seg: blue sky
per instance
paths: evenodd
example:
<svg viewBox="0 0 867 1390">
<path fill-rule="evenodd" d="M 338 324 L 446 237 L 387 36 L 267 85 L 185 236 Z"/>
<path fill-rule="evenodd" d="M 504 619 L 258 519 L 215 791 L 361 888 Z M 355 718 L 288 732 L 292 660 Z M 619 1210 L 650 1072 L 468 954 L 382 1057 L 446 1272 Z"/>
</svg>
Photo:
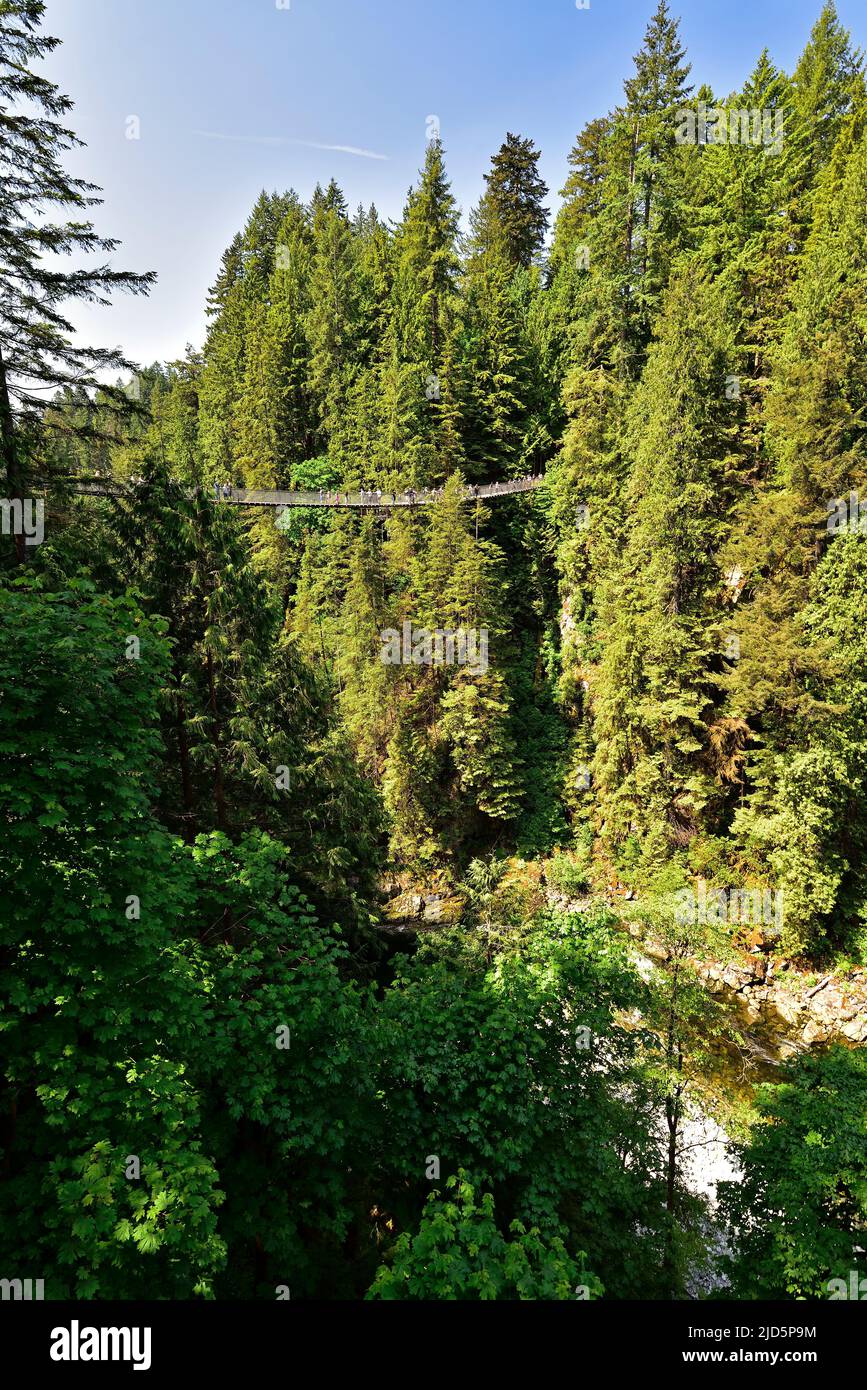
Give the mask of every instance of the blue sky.
<svg viewBox="0 0 867 1390">
<path fill-rule="evenodd" d="M 334 175 L 352 205 L 374 202 L 384 216 L 397 218 L 424 156 L 429 117 L 438 117 L 455 195 L 465 216 L 483 189 L 483 175 L 507 130 L 533 138 L 542 151 L 541 171 L 552 191 L 552 206 L 567 174 L 567 154 L 580 127 L 618 102 L 656 0 L 592 0 L 586 11 L 566 0 L 287 0 L 47 0 L 45 30 L 64 40 L 44 69 L 76 102 L 69 121 L 88 146 L 67 160 L 69 168 L 103 187 L 106 204 L 94 214 L 100 231 L 123 241 L 114 261 L 121 268 L 158 271 L 159 283 L 147 301 L 119 298 L 111 311 L 76 305 L 74 321 L 94 344 L 119 344 L 140 363 L 177 357 L 188 341 L 200 346 L 204 332 L 203 301 L 225 245 L 243 224 L 259 190 L 293 187 L 304 198 Z M 821 7 L 821 0 L 672 0 L 697 83 L 708 81 L 721 96 L 739 87 L 765 45 L 778 65 L 791 71 Z M 838 12 L 857 43 L 867 46 L 865 0 L 838 0 Z M 130 116 L 139 121 L 139 139 L 129 139 Z"/>
</svg>

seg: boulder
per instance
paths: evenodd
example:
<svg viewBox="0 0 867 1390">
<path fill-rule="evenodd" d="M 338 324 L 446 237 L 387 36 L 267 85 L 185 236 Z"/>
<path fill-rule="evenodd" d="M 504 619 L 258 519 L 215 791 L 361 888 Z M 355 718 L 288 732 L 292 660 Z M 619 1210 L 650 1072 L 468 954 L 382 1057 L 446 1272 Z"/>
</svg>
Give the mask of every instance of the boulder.
<svg viewBox="0 0 867 1390">
<path fill-rule="evenodd" d="M 731 962 L 724 967 L 721 977 L 723 981 L 728 987 L 737 992 L 747 989 L 753 984 L 756 977 L 754 970 L 749 967 Z"/>
<path fill-rule="evenodd" d="M 784 988 L 778 987 L 774 990 L 773 1005 L 774 1009 L 786 1023 L 791 1025 L 800 1024 L 802 1015 L 806 1007 L 801 999 Z"/>
<path fill-rule="evenodd" d="M 829 1041 L 833 1031 L 827 1024 L 821 1023 L 816 1019 L 811 1017 L 806 1022 L 801 1035 L 803 1043 L 808 1046 Z"/>
<path fill-rule="evenodd" d="M 435 926 L 452 926 L 460 921 L 463 913 L 463 901 L 460 897 L 433 893 L 405 892 L 388 901 L 381 910 L 385 923 L 394 928 L 404 927 L 410 929 L 421 930 Z"/>
<path fill-rule="evenodd" d="M 856 1043 L 867 1043 L 867 1009 L 862 1009 L 855 1017 L 844 1023 L 840 1031 L 845 1038 Z"/>
</svg>

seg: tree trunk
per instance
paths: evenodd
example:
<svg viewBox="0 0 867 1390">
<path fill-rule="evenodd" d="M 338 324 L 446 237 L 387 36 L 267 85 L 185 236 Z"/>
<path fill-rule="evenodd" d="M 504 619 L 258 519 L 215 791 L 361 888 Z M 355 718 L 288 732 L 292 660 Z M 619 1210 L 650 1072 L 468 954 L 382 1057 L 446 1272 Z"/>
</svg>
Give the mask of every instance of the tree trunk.
<svg viewBox="0 0 867 1390">
<path fill-rule="evenodd" d="M 644 207 L 644 240 L 642 256 L 642 278 L 646 279 L 648 267 L 648 247 L 650 231 L 651 207 L 652 173 L 648 177 L 645 188 Z"/>
<path fill-rule="evenodd" d="M 672 974 L 670 1004 L 666 1036 L 666 1089 L 665 1111 L 668 1134 L 666 1173 L 666 1225 L 663 1266 L 671 1298 L 678 1295 L 675 1261 L 675 1233 L 677 1154 L 683 1090 L 683 1053 L 678 1034 L 677 1006 L 679 982 L 679 964 L 676 960 Z M 678 1080 L 675 1085 L 673 1075 L 676 1071 Z"/>
<path fill-rule="evenodd" d="M 221 726 L 218 710 L 213 655 L 210 649 L 207 654 L 207 666 L 209 693 L 209 700 L 212 718 L 213 738 L 215 758 L 214 771 L 214 788 L 217 822 L 219 829 L 225 831 L 227 827 L 227 820 L 222 771 L 222 747 Z"/>
<path fill-rule="evenodd" d="M 176 703 L 176 720 L 184 813 L 183 836 L 187 843 L 192 843 L 196 835 L 195 812 L 195 804 L 190 763 L 189 744 L 186 728 L 186 711 L 183 699 L 178 693 Z"/>
<path fill-rule="evenodd" d="M 666 1209 L 672 1217 L 675 1209 L 677 1158 L 677 1144 L 680 1114 L 679 1093 L 673 1097 L 669 1096 L 666 1101 L 666 1116 L 669 1139 L 668 1144 L 666 1197 Z"/>
<path fill-rule="evenodd" d="M 23 480 L 19 469 L 15 435 L 15 427 L 8 387 L 5 365 L 0 347 L 0 454 L 6 475 L 6 489 L 8 501 L 12 501 L 23 497 Z M 23 565 L 26 553 L 24 533 L 19 531 L 15 536 L 17 562 Z"/>
<path fill-rule="evenodd" d="M 629 275 L 632 257 L 634 224 L 634 209 L 633 204 L 635 177 L 635 167 L 639 127 L 637 121 L 631 138 L 628 183 L 628 204 L 626 236 L 627 275 Z"/>
</svg>

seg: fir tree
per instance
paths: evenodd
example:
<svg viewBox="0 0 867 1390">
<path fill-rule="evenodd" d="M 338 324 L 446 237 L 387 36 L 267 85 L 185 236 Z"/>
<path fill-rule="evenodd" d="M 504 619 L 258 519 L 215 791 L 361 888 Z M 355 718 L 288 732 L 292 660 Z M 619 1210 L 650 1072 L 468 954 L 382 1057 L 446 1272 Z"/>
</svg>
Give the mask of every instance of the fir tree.
<svg viewBox="0 0 867 1390">
<path fill-rule="evenodd" d="M 332 207 L 319 214 L 314 223 L 313 252 L 311 271 L 311 307 L 305 324 L 310 348 L 309 386 L 318 400 L 322 433 L 326 441 L 338 432 L 355 368 L 359 312 L 359 278 L 355 238 L 345 218 Z"/>
<path fill-rule="evenodd" d="M 21 498 L 26 484 L 25 440 L 40 420 L 49 390 L 75 385 L 80 391 L 96 387 L 105 368 L 132 369 L 120 350 L 83 347 L 77 343 L 63 307 L 70 299 L 107 303 L 113 290 L 145 294 L 156 276 L 115 270 L 108 263 L 69 271 L 47 263 L 52 256 L 111 253 L 118 243 L 98 236 L 85 211 L 100 202 L 96 186 L 65 174 L 61 158 L 82 143 L 62 122 L 73 104 L 54 84 L 34 72 L 31 65 L 52 52 L 60 40 L 39 33 L 45 10 L 44 0 L 6 0 L 0 11 L 0 179 L 4 188 L 0 204 L 0 277 L 4 283 L 0 304 L 0 447 L 9 498 Z M 121 388 L 102 386 L 105 403 L 128 410 L 129 402 Z M 48 217 L 58 210 L 69 211 L 70 221 Z M 18 536 L 18 558 L 24 558 L 24 537 Z"/>
<path fill-rule="evenodd" d="M 493 236 L 500 242 L 508 262 L 514 267 L 528 267 L 541 250 L 549 222 L 549 214 L 543 204 L 548 190 L 538 171 L 539 152 L 531 140 L 507 133 L 506 139 L 491 161 L 491 171 L 485 175 L 487 189 L 483 203 L 490 220 Z"/>
</svg>

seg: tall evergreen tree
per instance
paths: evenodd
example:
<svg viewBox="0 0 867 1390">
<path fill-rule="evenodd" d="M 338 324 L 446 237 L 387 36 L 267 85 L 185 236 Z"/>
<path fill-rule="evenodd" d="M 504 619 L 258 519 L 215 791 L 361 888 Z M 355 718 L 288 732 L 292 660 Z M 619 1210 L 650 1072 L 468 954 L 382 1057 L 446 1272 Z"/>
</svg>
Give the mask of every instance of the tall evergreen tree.
<svg viewBox="0 0 867 1390">
<path fill-rule="evenodd" d="M 667 0 L 660 0 L 646 31 L 644 43 L 634 60 L 635 72 L 625 83 L 625 104 L 614 112 L 604 139 L 606 172 L 601 208 L 588 241 L 589 266 L 587 347 L 598 361 L 603 352 L 618 370 L 634 380 L 640 374 L 653 325 L 677 253 L 687 239 L 689 218 L 684 199 L 683 150 L 676 144 L 677 113 L 693 90 L 687 81 L 690 71 L 679 37 L 678 22 L 670 17 Z"/>
<path fill-rule="evenodd" d="M 118 242 L 98 236 L 85 211 L 99 202 L 97 186 L 68 175 L 62 167 L 61 156 L 83 143 L 61 122 L 73 104 L 55 85 L 32 70 L 32 64 L 51 53 L 60 41 L 40 33 L 45 7 L 43 0 L 4 0 L 0 8 L 0 340 L 0 448 L 9 498 L 20 498 L 26 485 L 26 432 L 40 422 L 48 390 L 74 385 L 79 389 L 95 388 L 105 368 L 132 369 L 120 350 L 84 347 L 77 343 L 63 307 L 70 299 L 108 303 L 112 290 L 145 294 L 156 276 L 119 271 L 107 263 L 68 271 L 48 262 L 55 256 L 113 252 Z M 127 410 L 130 402 L 120 388 L 102 386 L 105 403 Z M 67 211 L 70 220 L 54 220 L 57 210 Z M 24 558 L 24 537 L 18 536 L 18 556 Z"/>
<path fill-rule="evenodd" d="M 410 191 L 402 223 L 398 231 L 395 294 L 403 351 L 407 359 L 436 372 L 441 365 L 457 297 L 457 278 L 460 266 L 457 254 L 458 211 L 446 176 L 442 143 L 437 138 L 428 144 L 424 169 L 418 186 Z"/>
<path fill-rule="evenodd" d="M 326 441 L 339 432 L 356 365 L 360 289 L 356 240 L 350 225 L 338 211 L 330 207 L 316 218 L 314 225 L 311 277 L 311 305 L 306 326 L 310 349 L 310 387 L 318 400 L 322 430 Z"/>
<path fill-rule="evenodd" d="M 205 363 L 200 389 L 200 443 L 206 480 L 225 480 L 233 476 L 235 448 L 232 420 L 235 404 L 239 397 L 244 374 L 246 318 L 243 290 L 243 246 L 241 234 L 237 234 L 223 254 L 219 274 L 208 295 L 207 309 L 210 319 L 204 350 Z"/>
<path fill-rule="evenodd" d="M 487 190 L 483 202 L 490 219 L 492 229 L 511 265 L 528 267 L 541 250 L 549 222 L 549 213 L 542 203 L 549 192 L 538 171 L 539 152 L 531 140 L 507 133 L 506 139 L 491 161 L 491 171 L 485 175 Z"/>
<path fill-rule="evenodd" d="M 531 392 L 524 326 L 514 285 L 514 270 L 505 239 L 489 226 L 490 195 L 486 195 L 472 216 L 473 238 L 462 290 L 459 333 L 460 375 L 458 418 L 469 476 L 483 479 L 504 477 L 518 472 L 522 457 L 527 411 Z"/>
<path fill-rule="evenodd" d="M 689 265 L 672 282 L 647 367 L 633 402 L 627 444 L 634 465 L 623 497 L 629 512 L 626 550 L 600 586 L 599 630 L 605 647 L 595 686 L 598 782 L 606 801 L 608 830 L 615 838 L 639 827 L 646 850 L 662 858 L 675 846 L 686 844 L 720 812 L 710 731 L 719 697 L 715 689 L 724 668 L 716 602 L 722 584 L 717 553 L 727 533 L 739 490 L 738 403 L 726 398 L 725 377 L 731 358 L 731 308 Z"/>
</svg>

